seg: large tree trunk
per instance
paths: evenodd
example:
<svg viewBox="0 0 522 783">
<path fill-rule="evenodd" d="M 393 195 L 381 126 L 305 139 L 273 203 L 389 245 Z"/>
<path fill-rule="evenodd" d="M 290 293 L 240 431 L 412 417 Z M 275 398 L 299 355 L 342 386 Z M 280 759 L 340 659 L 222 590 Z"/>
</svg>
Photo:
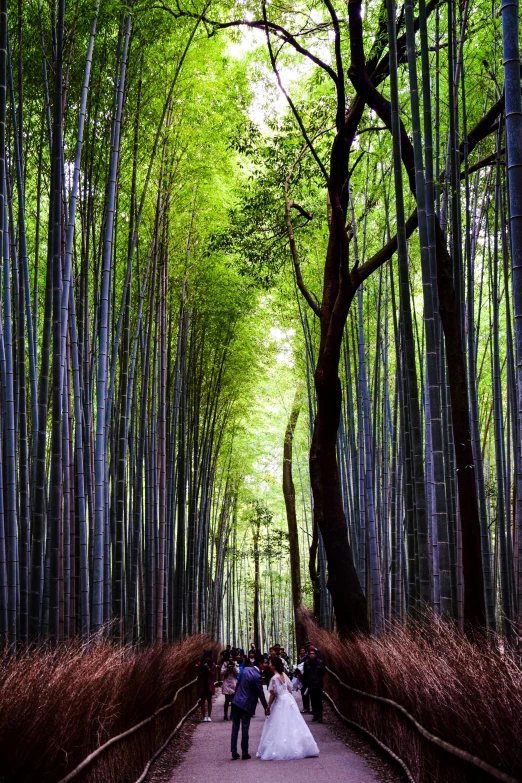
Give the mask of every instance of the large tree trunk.
<svg viewBox="0 0 522 783">
<path fill-rule="evenodd" d="M 309 550 L 309 574 L 312 587 L 313 605 L 313 615 L 316 621 L 319 622 L 320 616 L 320 577 L 318 572 L 317 563 L 319 536 L 316 519 L 313 522 L 313 531 L 311 544 Z"/>
<path fill-rule="evenodd" d="M 323 301 L 320 312 L 321 340 L 315 375 L 317 410 L 310 454 L 310 477 L 314 502 L 314 517 L 322 536 L 328 564 L 328 588 L 331 594 L 339 633 L 343 635 L 369 631 L 366 602 L 356 571 L 343 507 L 336 449 L 342 401 L 342 393 L 338 370 L 344 329 L 349 308 L 356 290 L 348 275 L 348 239 L 345 226 L 345 210 L 330 188 L 332 208 L 329 244 L 324 274 Z"/>
<path fill-rule="evenodd" d="M 448 375 L 450 389 L 459 499 L 459 508 L 461 517 L 464 579 L 465 583 L 464 613 L 465 623 L 474 626 L 483 626 L 485 622 L 485 609 L 484 588 L 477 492 L 472 445 L 466 370 L 458 299 L 453 271 L 453 259 L 448 251 L 444 234 L 440 225 L 436 219 L 435 229 L 437 280 L 439 299 L 439 311 L 444 333 Z M 365 71 L 362 31 L 359 0 L 350 0 L 349 9 L 351 32 L 352 58 L 351 79 L 357 91 L 392 132 L 395 123 L 396 149 L 407 172 L 411 192 L 417 198 L 413 146 L 399 117 L 394 117 L 391 104 L 375 88 Z M 474 145 L 480 136 L 477 127 L 471 139 Z M 395 112 L 398 116 L 398 100 Z"/>
<path fill-rule="evenodd" d="M 300 411 L 301 404 L 300 397 L 300 389 L 297 388 L 285 435 L 283 457 L 283 492 L 286 509 L 289 537 L 290 570 L 295 627 L 295 638 L 297 648 L 304 643 L 306 635 L 306 629 L 303 619 L 303 612 L 300 567 L 300 559 L 295 497 L 295 489 L 292 474 L 292 457 L 294 432 Z"/>
<path fill-rule="evenodd" d="M 444 332 L 454 440 L 462 540 L 464 587 L 464 621 L 477 627 L 486 626 L 486 619 L 480 523 L 471 433 L 470 413 L 465 360 L 453 278 L 453 265 L 441 227 L 437 221 L 436 226 L 437 258 L 437 278 L 439 298 L 439 311 Z"/>
<path fill-rule="evenodd" d="M 336 441 L 341 405 L 341 385 L 338 376 L 326 381 L 323 377 L 323 362 L 319 360 L 316 371 L 316 385 L 318 404 L 310 455 L 310 475 L 314 500 L 314 514 L 322 536 L 328 563 L 328 580 L 327 585 L 332 597 L 338 630 L 343 636 L 360 631 L 368 633 L 368 623 L 365 600 L 354 565 L 352 550 L 348 540 L 346 520 L 343 507 L 336 455 Z"/>
</svg>

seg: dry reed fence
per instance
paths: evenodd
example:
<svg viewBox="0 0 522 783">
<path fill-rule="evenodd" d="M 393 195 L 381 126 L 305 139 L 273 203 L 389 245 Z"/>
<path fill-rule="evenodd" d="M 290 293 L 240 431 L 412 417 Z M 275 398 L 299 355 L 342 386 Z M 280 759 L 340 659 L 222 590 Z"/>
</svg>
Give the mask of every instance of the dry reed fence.
<svg viewBox="0 0 522 783">
<path fill-rule="evenodd" d="M 171 701 L 180 688 L 194 679 L 196 662 L 204 649 L 215 647 L 206 636 L 195 636 L 177 645 L 160 645 L 144 649 L 121 648 L 109 643 L 82 645 L 75 643 L 51 649 L 30 650 L 2 659 L 0 666 L 0 781 L 7 783 L 57 783 L 98 747 L 147 718 Z M 173 707 L 162 712 L 152 721 L 127 738 L 106 750 L 74 780 L 80 783 L 133 783 L 138 779 L 152 755 L 166 740 L 180 720 L 196 703 L 196 687 L 194 683 L 180 692 Z"/>
<path fill-rule="evenodd" d="M 309 627 L 309 634 L 341 681 L 351 688 L 396 702 L 431 734 L 492 766 L 513 780 L 522 780 L 522 670 L 516 656 L 493 639 L 472 643 L 451 625 L 433 620 L 407 628 L 395 625 L 379 638 L 362 638 L 347 642 L 314 626 Z M 436 745 L 421 735 L 410 720 L 396 708 L 355 693 L 343 687 L 334 676 L 326 674 L 325 688 L 344 717 L 364 728 L 385 745 L 403 761 L 417 783 L 490 783 L 495 777 Z"/>
</svg>

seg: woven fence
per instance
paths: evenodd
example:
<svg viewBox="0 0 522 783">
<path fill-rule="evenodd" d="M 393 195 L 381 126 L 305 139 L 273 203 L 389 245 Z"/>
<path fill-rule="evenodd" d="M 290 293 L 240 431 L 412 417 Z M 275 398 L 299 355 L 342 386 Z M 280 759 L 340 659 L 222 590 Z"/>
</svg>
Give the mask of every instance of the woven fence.
<svg viewBox="0 0 522 783">
<path fill-rule="evenodd" d="M 131 783 L 144 780 L 151 763 L 174 737 L 183 723 L 198 706 L 197 691 L 197 680 L 195 679 L 179 689 L 170 703 L 164 706 L 147 718 L 121 734 L 113 737 L 90 754 L 73 770 L 58 783 L 68 783 L 73 780 L 78 783 Z M 125 780 L 122 780 L 121 769 L 125 768 Z"/>
<path fill-rule="evenodd" d="M 402 706 L 391 700 L 360 691 L 343 683 L 334 671 L 327 669 L 325 680 L 325 696 L 338 716 L 346 723 L 355 727 L 370 737 L 396 760 L 412 783 L 490 783 L 497 780 L 506 783 L 521 783 L 517 779 L 432 734 L 422 726 Z"/>
</svg>

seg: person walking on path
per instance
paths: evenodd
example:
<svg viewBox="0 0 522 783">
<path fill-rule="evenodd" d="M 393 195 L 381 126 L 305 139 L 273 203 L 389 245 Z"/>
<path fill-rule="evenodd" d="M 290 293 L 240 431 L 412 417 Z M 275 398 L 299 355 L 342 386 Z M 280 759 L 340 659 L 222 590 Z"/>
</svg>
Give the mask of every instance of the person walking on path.
<svg viewBox="0 0 522 783">
<path fill-rule="evenodd" d="M 233 658 L 229 655 L 228 659 L 225 659 L 221 668 L 222 688 L 222 692 L 225 698 L 224 709 L 224 720 L 228 721 L 228 711 L 237 687 L 238 681 L 239 669 L 237 664 Z"/>
<path fill-rule="evenodd" d="M 203 722 L 211 722 L 212 704 L 212 698 L 215 692 L 215 686 L 217 667 L 212 659 L 212 651 L 205 651 L 200 662 L 196 664 L 198 671 L 198 696 L 200 700 L 203 718 Z M 205 705 L 207 705 L 207 714 L 205 714 Z"/>
<path fill-rule="evenodd" d="M 322 659 L 318 657 L 316 648 L 310 648 L 308 655 L 308 659 L 304 662 L 303 679 L 303 689 L 308 689 L 310 696 L 311 705 L 313 716 L 312 720 L 322 724 L 323 721 L 323 707 L 322 703 L 323 697 L 323 680 L 325 672 L 325 665 Z"/>
<path fill-rule="evenodd" d="M 237 749 L 238 738 L 240 725 L 242 730 L 241 748 L 243 760 L 250 759 L 249 750 L 249 734 L 250 722 L 255 712 L 258 699 L 260 700 L 265 710 L 265 715 L 269 715 L 270 711 L 264 694 L 262 682 L 262 673 L 266 666 L 265 660 L 260 660 L 256 666 L 245 668 L 239 682 L 232 701 L 232 721 L 231 746 L 232 760 L 240 759 Z"/>
</svg>

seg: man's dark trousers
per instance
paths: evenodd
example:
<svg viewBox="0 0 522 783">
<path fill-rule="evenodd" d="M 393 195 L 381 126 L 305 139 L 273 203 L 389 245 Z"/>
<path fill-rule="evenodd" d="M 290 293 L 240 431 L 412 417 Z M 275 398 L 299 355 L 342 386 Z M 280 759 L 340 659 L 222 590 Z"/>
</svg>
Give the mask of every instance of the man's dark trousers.
<svg viewBox="0 0 522 783">
<path fill-rule="evenodd" d="M 232 721 L 231 746 L 232 755 L 237 753 L 237 746 L 240 724 L 242 728 L 242 734 L 241 743 L 242 755 L 248 755 L 249 739 L 249 730 L 250 722 L 252 717 L 250 713 L 232 704 L 232 708 L 231 717 Z"/>
<path fill-rule="evenodd" d="M 323 714 L 323 688 L 310 688 L 309 690 L 312 710 L 313 715 L 316 720 L 322 720 Z"/>
</svg>

